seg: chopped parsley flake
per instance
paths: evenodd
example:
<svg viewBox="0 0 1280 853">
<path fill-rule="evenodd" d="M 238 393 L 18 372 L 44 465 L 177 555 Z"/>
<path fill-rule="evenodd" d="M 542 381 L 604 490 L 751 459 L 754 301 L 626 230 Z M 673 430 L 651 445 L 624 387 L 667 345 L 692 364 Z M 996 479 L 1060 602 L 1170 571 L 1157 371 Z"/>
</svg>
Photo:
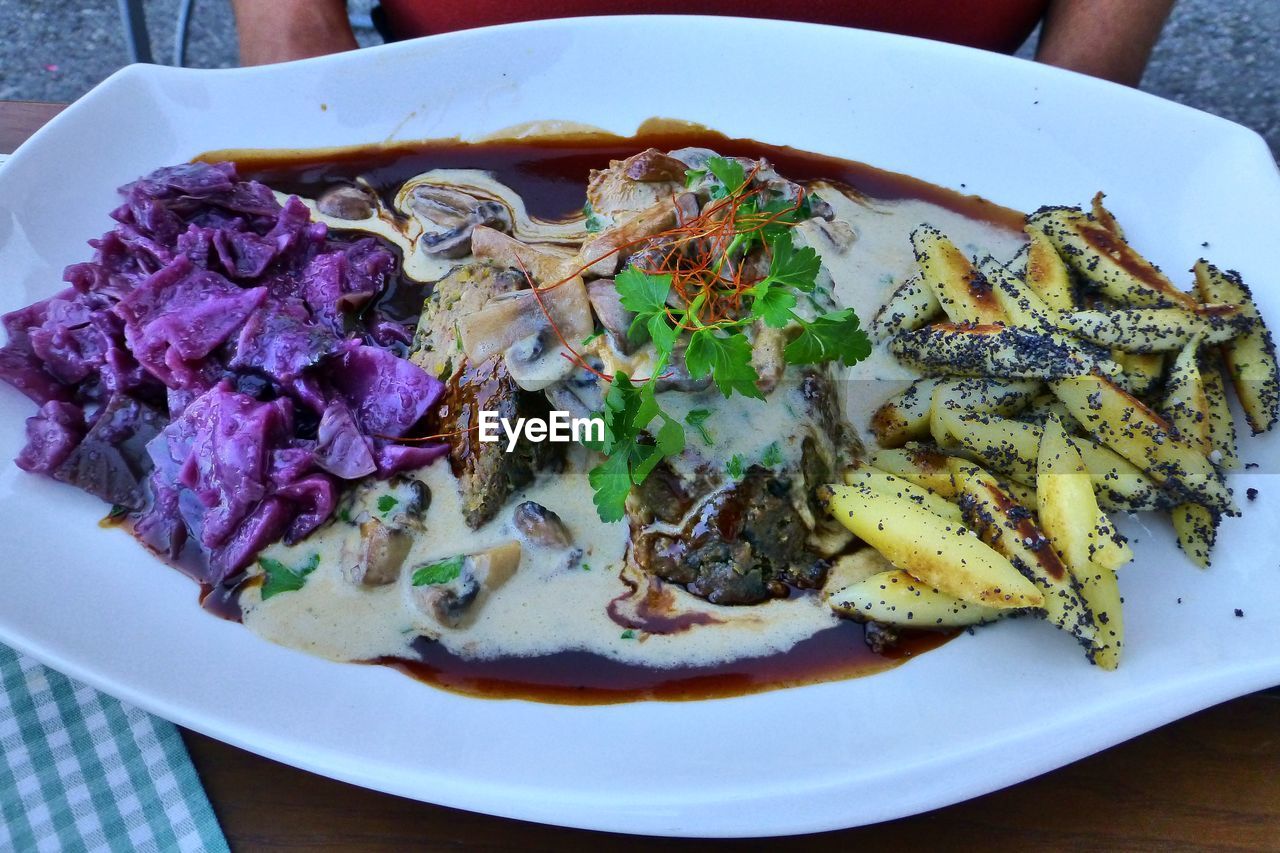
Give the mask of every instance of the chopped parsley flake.
<svg viewBox="0 0 1280 853">
<path fill-rule="evenodd" d="M 712 410 L 699 408 L 691 410 L 685 415 L 685 422 L 696 430 L 699 434 L 703 442 L 708 446 L 713 445 L 714 441 L 712 436 L 704 424 L 713 413 Z"/>
<path fill-rule="evenodd" d="M 744 471 L 744 461 L 741 454 L 734 454 L 727 462 L 726 467 L 728 474 L 735 480 L 742 478 Z"/>
<path fill-rule="evenodd" d="M 278 594 L 300 590 L 305 585 L 306 577 L 317 568 L 320 560 L 319 554 L 313 554 L 306 563 L 296 568 L 289 567 L 277 560 L 269 558 L 259 558 L 258 563 L 263 571 L 264 581 L 260 589 L 260 598 L 265 601 Z"/>
<path fill-rule="evenodd" d="M 447 559 L 423 565 L 415 568 L 411 579 L 413 586 L 438 585 L 445 584 L 459 577 L 465 558 L 462 554 Z"/>
<path fill-rule="evenodd" d="M 772 442 L 766 449 L 762 457 L 761 462 L 765 467 L 776 467 L 782 464 L 782 456 L 780 447 L 777 442 Z"/>
</svg>

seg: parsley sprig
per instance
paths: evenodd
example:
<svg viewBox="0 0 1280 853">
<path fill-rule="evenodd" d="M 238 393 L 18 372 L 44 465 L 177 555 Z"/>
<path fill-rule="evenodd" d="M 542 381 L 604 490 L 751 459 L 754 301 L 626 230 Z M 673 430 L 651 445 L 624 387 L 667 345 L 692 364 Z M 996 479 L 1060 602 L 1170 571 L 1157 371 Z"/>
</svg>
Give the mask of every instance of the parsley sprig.
<svg viewBox="0 0 1280 853">
<path fill-rule="evenodd" d="M 700 229 L 690 244 L 713 247 L 696 263 L 656 271 L 629 266 L 614 278 L 621 306 L 635 315 L 628 333 L 633 341 L 651 340 L 656 356 L 649 380 L 637 384 L 624 372 L 615 373 L 605 398 L 605 440 L 596 447 L 607 459 L 588 474 L 600 518 L 606 521 L 621 520 L 630 487 L 641 484 L 661 460 L 684 451 L 685 427 L 663 411 L 656 400 L 656 382 L 678 353 L 682 339 L 684 365 L 692 379 L 710 378 L 725 399 L 735 394 L 764 400 L 746 331 L 758 322 L 776 330 L 795 325 L 799 331 L 783 350 L 784 360 L 791 364 L 815 364 L 836 361 L 849 366 L 870 355 L 871 344 L 854 311 L 848 308 L 807 316 L 797 310 L 802 296 L 814 293 L 821 267 L 820 258 L 812 247 L 795 245 L 791 228 L 812 215 L 808 193 L 795 203 L 764 199 L 764 193 L 750 189 L 753 177 L 739 160 L 711 157 L 703 170 L 687 170 L 686 183 L 690 188 L 705 185 L 712 201 L 689 232 Z M 748 281 L 741 267 L 748 253 L 758 248 L 766 252 L 770 263 L 764 276 Z M 686 419 L 710 443 L 702 420 Z"/>
<path fill-rule="evenodd" d="M 607 522 L 620 520 L 624 516 L 625 500 L 633 485 L 641 485 L 661 459 L 679 454 L 685 447 L 685 432 L 680 423 L 661 410 L 655 399 L 655 378 L 642 384 L 634 384 L 626 373 L 620 371 L 615 374 L 604 400 L 604 442 L 597 448 L 607 456 L 606 460 L 588 473 L 589 482 L 594 491 L 594 501 L 599 517 Z M 649 429 L 657 421 L 657 429 Z"/>
</svg>

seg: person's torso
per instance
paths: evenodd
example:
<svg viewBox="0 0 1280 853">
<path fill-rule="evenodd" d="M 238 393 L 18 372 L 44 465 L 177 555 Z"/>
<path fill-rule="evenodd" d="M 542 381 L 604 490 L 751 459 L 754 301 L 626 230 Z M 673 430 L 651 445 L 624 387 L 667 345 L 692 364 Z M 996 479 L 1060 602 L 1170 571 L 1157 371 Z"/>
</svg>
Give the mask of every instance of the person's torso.
<svg viewBox="0 0 1280 853">
<path fill-rule="evenodd" d="M 1044 13 L 1049 0 L 809 0 L 805 3 L 783 0 L 630 0 L 624 3 L 587 0 L 471 0 L 463 4 L 437 0 L 381 0 L 387 21 L 397 39 L 518 21 L 607 14 L 693 14 L 730 15 L 791 20 L 855 27 L 917 36 L 1011 53 L 1026 39 Z"/>
</svg>

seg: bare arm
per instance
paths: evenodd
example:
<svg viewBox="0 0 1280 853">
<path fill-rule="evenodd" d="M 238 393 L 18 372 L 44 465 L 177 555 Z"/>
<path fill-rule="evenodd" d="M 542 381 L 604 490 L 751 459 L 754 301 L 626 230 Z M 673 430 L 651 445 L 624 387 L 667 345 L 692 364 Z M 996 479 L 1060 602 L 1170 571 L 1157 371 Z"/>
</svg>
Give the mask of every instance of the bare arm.
<svg viewBox="0 0 1280 853">
<path fill-rule="evenodd" d="M 345 0 L 232 0 L 237 27 L 242 65 L 257 65 L 281 62 L 358 48 L 349 23 Z"/>
<path fill-rule="evenodd" d="M 1045 19 L 1036 57 L 1039 61 L 1128 85 L 1138 84 L 1174 0 L 1052 0 Z"/>
</svg>

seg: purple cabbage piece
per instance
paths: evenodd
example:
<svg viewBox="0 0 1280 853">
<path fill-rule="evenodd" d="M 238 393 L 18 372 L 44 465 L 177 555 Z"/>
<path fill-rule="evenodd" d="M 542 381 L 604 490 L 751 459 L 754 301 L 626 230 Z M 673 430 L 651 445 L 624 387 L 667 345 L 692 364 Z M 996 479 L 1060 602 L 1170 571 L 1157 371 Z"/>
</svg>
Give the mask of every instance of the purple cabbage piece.
<svg viewBox="0 0 1280 853">
<path fill-rule="evenodd" d="M 261 372 L 285 387 L 302 377 L 304 372 L 338 349 L 340 339 L 327 327 L 315 323 L 304 305 L 296 300 L 273 301 L 251 314 L 240 330 L 230 367 Z"/>
<path fill-rule="evenodd" d="M 39 359 L 29 352 L 24 353 L 18 348 L 8 345 L 0 349 L 0 378 L 24 394 L 39 405 L 52 401 L 65 401 L 71 397 L 71 391 L 45 372 Z"/>
<path fill-rule="evenodd" d="M 402 357 L 413 336 L 402 322 L 383 315 L 378 303 L 396 269 L 396 255 L 377 239 L 335 240 L 296 197 L 280 203 L 268 186 L 239 179 L 233 165 L 196 163 L 161 169 L 122 188 L 113 230 L 92 241 L 93 260 L 68 266 L 63 275 L 70 289 L 2 318 L 8 341 L 0 350 L 0 377 L 40 404 L 17 464 L 76 485 L 104 499 L 136 509 L 134 531 L 150 547 L 175 559 L 192 539 L 206 552 L 212 582 L 241 571 L 263 546 L 282 537 L 294 543 L 332 516 L 342 481 L 401 472 L 427 465 L 445 453 L 444 445 L 396 444 L 436 405 L 442 385 Z"/>
<path fill-rule="evenodd" d="M 199 198 L 206 198 L 228 194 L 233 190 L 237 183 L 234 165 L 230 163 L 191 163 L 157 169 L 149 175 L 121 188 L 120 192 L 130 201 L 136 198 L 160 198 L 183 195 Z"/>
<path fill-rule="evenodd" d="M 281 538 L 288 529 L 293 512 L 292 504 L 279 498 L 273 497 L 262 501 L 244 521 L 236 527 L 231 537 L 223 544 L 209 552 L 209 583 L 217 584 L 249 565 L 261 550 Z"/>
<path fill-rule="evenodd" d="M 175 483 L 158 468 L 150 478 L 151 503 L 134 523 L 134 533 L 142 543 L 157 553 L 176 559 L 181 553 L 188 539 L 188 530 L 179 508 L 179 490 Z"/>
<path fill-rule="evenodd" d="M 223 382 L 191 403 L 181 416 L 164 430 L 170 458 L 177 466 L 177 482 L 191 491 L 206 510 L 200 538 L 205 547 L 214 548 L 225 543 L 258 502 L 266 497 L 270 452 L 292 433 L 292 404 L 282 398 L 265 404 L 230 389 L 229 383 Z"/>
<path fill-rule="evenodd" d="M 318 427 L 318 440 L 314 455 L 317 464 L 322 468 L 343 479 L 357 479 L 374 473 L 378 470 L 369 441 L 361 431 L 349 407 L 342 400 L 332 400 L 325 410 Z"/>
<path fill-rule="evenodd" d="M 409 445 L 399 444 L 385 444 L 379 447 L 375 455 L 375 463 L 379 478 L 387 478 L 398 473 L 402 473 L 424 467 L 447 454 L 448 446 L 442 443 Z"/>
<path fill-rule="evenodd" d="M 391 439 L 405 435 L 435 404 L 443 391 L 442 383 L 415 364 L 377 347 L 358 345 L 349 348 L 328 367 L 327 376 L 331 385 L 344 399 L 354 414 L 357 424 L 364 433 L 378 438 Z"/>
<path fill-rule="evenodd" d="M 116 394 L 97 415 L 90 430 L 52 474 L 56 479 L 78 487 L 112 504 L 133 509 L 144 508 L 146 497 L 144 484 L 153 464 L 146 448 L 164 426 L 163 414 L 124 394 Z"/>
<path fill-rule="evenodd" d="M 254 233 L 228 229 L 221 229 L 213 232 L 212 244 L 223 269 L 229 277 L 240 280 L 254 280 L 261 276 L 276 258 L 279 250 L 274 240 Z"/>
<path fill-rule="evenodd" d="M 297 445 L 273 450 L 269 466 L 268 481 L 271 489 L 278 491 L 284 489 L 315 471 L 314 442 L 298 440 Z"/>
<path fill-rule="evenodd" d="M 200 386 L 209 374 L 197 364 L 228 339 L 267 297 L 266 288 L 241 289 L 216 273 L 198 269 L 183 255 L 167 266 L 149 277 L 116 306 L 115 310 L 125 321 L 125 337 L 139 363 L 167 385 L 181 387 Z"/>
<path fill-rule="evenodd" d="M 280 490 L 277 495 L 291 501 L 294 505 L 295 517 L 284 534 L 285 544 L 296 544 L 316 529 L 331 516 L 337 502 L 337 488 L 333 478 L 320 474 L 313 474 Z"/>
<path fill-rule="evenodd" d="M 51 401 L 44 404 L 36 415 L 26 421 L 27 443 L 15 460 L 18 467 L 33 473 L 52 474 L 68 457 L 84 437 L 86 429 L 82 410 L 77 406 L 67 402 Z"/>
</svg>

